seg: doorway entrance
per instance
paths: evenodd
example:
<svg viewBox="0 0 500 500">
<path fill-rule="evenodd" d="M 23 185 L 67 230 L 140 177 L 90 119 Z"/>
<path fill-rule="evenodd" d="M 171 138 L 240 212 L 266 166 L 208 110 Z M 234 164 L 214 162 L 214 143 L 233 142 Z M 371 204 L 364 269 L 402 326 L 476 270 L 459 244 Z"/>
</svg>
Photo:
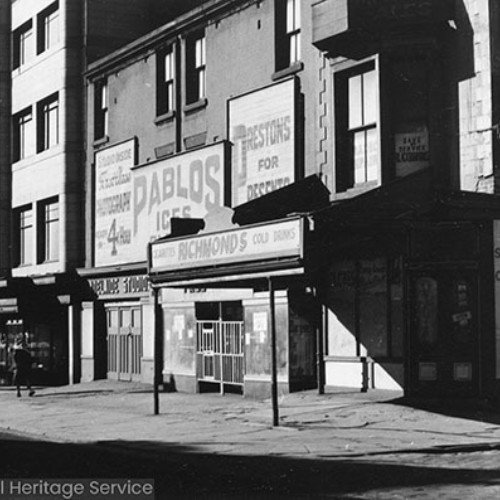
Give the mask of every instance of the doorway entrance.
<svg viewBox="0 0 500 500">
<path fill-rule="evenodd" d="M 243 311 L 241 302 L 236 301 L 196 303 L 196 345 L 197 377 L 200 390 L 204 384 L 218 384 L 221 393 L 230 387 L 237 388 L 242 391 L 244 380 L 244 334 Z"/>
<path fill-rule="evenodd" d="M 143 342 L 142 337 L 142 314 L 140 305 L 136 304 L 132 305 L 125 305 L 107 305 L 106 310 L 107 332 L 107 350 L 108 354 L 107 369 L 107 376 L 111 379 L 129 381 L 140 381 L 141 377 L 141 363 Z"/>
<path fill-rule="evenodd" d="M 477 272 L 473 270 L 443 269 L 411 271 L 409 284 L 410 300 L 409 339 L 410 393 L 430 395 L 476 395 L 479 390 L 479 351 L 478 284 Z"/>
</svg>

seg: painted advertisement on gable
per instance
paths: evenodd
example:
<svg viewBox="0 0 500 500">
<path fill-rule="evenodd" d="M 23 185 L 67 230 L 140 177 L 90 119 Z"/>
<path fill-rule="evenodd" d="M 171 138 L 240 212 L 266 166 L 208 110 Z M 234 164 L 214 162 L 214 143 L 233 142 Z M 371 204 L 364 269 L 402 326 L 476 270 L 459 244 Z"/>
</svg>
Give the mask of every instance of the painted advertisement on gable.
<svg viewBox="0 0 500 500">
<path fill-rule="evenodd" d="M 296 83 L 293 79 L 229 100 L 229 137 L 233 144 L 232 155 L 232 205 L 236 206 L 281 188 L 295 181 L 295 105 Z"/>
<path fill-rule="evenodd" d="M 133 205 L 132 238 L 135 243 L 133 258 L 140 261 L 146 260 L 146 246 L 148 242 L 169 234 L 171 218 L 203 218 L 211 209 L 224 205 L 224 170 L 225 160 L 224 156 L 225 146 L 223 142 L 137 168 L 133 176 Z"/>
<path fill-rule="evenodd" d="M 95 156 L 96 179 L 95 192 L 95 236 L 94 241 L 95 265 L 99 266 L 125 262 L 128 258 L 132 244 L 132 168 L 135 163 L 135 138 L 97 152 Z"/>
</svg>

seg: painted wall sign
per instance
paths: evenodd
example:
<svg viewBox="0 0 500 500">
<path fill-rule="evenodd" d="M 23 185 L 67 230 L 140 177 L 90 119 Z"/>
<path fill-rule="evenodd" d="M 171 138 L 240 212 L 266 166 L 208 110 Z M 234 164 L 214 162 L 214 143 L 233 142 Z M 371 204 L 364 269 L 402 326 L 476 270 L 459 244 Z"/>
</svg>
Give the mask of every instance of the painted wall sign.
<svg viewBox="0 0 500 500">
<path fill-rule="evenodd" d="M 147 261 L 147 243 L 170 232 L 170 222 L 173 217 L 196 218 L 203 218 L 210 209 L 221 206 L 224 202 L 225 143 L 218 143 L 199 150 L 189 152 L 133 169 L 135 162 L 135 140 L 131 140 L 96 153 L 95 265 L 98 266 Z"/>
<path fill-rule="evenodd" d="M 146 275 L 135 275 L 131 276 L 98 278 L 89 280 L 89 285 L 97 296 L 101 298 L 114 298 L 128 296 L 146 296 L 149 292 L 149 282 Z"/>
<path fill-rule="evenodd" d="M 171 217 L 192 218 L 203 218 L 211 208 L 223 206 L 224 200 L 224 182 L 225 148 L 223 143 L 218 143 L 208 147 L 173 157 L 136 169 L 133 178 L 133 212 L 132 237 L 135 244 L 133 257 L 146 261 L 146 243 L 169 233 Z"/>
<path fill-rule="evenodd" d="M 429 135 L 426 125 L 416 125 L 412 127 L 406 127 L 404 131 L 397 132 L 395 135 L 395 156 L 396 176 L 402 176 L 407 175 L 417 171 L 430 165 L 429 142 Z"/>
<path fill-rule="evenodd" d="M 229 231 L 154 243 L 152 247 L 151 266 L 152 270 L 173 270 L 202 267 L 220 264 L 243 262 L 288 256 L 301 256 L 303 249 L 303 221 L 299 219 L 286 221 L 264 225 L 253 226 Z"/>
<path fill-rule="evenodd" d="M 283 187 L 295 181 L 295 156 L 296 84 L 295 80 L 289 80 L 229 100 L 229 138 L 233 144 L 232 157 L 232 206 L 236 206 Z"/>
<path fill-rule="evenodd" d="M 131 169 L 135 163 L 135 138 L 117 145 L 98 151 L 95 156 L 96 181 L 95 188 L 95 235 L 94 239 L 95 257 L 95 265 L 99 266 L 125 262 L 127 261 L 132 241 L 132 173 Z"/>
</svg>

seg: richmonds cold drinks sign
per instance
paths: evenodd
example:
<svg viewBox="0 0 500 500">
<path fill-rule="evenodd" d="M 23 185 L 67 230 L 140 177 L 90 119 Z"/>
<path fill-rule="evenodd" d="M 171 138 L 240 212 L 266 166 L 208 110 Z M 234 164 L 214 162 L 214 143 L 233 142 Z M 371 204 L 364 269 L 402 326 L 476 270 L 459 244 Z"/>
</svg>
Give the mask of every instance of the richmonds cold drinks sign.
<svg viewBox="0 0 500 500">
<path fill-rule="evenodd" d="M 203 218 L 210 209 L 224 205 L 224 185 L 225 143 L 218 143 L 208 147 L 196 150 L 128 170 L 127 183 L 124 178 L 110 196 L 116 196 L 116 201 L 108 202 L 112 208 L 104 212 L 98 210 L 98 197 L 96 193 L 96 266 L 146 261 L 148 242 L 170 233 L 170 225 L 172 217 L 191 218 Z M 121 165 L 123 172 L 126 166 Z"/>
<path fill-rule="evenodd" d="M 198 268 L 217 265 L 241 263 L 277 258 L 290 257 L 301 257 L 303 253 L 303 219 L 294 219 L 265 225 L 250 226 L 239 229 L 153 243 L 151 248 L 150 267 L 152 272 Z"/>
<path fill-rule="evenodd" d="M 94 239 L 95 257 L 95 265 L 99 266 L 125 262 L 129 255 L 132 244 L 132 212 L 133 208 L 132 197 L 133 184 L 132 179 L 132 168 L 135 164 L 135 157 L 136 143 L 135 138 L 99 151 L 95 154 L 95 235 Z"/>
<path fill-rule="evenodd" d="M 296 80 L 292 79 L 232 99 L 228 101 L 229 113 L 229 138 L 233 145 L 232 152 L 232 206 L 237 206 L 283 187 L 295 181 L 295 153 L 296 89 Z"/>
</svg>

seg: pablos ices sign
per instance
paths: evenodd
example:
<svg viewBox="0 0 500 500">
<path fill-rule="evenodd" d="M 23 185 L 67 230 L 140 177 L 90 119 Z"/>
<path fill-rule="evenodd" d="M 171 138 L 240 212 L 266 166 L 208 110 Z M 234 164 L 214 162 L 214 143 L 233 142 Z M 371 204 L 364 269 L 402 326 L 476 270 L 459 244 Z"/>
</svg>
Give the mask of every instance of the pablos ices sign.
<svg viewBox="0 0 500 500">
<path fill-rule="evenodd" d="M 119 218 L 109 214 L 105 219 L 96 207 L 96 266 L 145 261 L 147 243 L 170 233 L 170 225 L 172 217 L 191 218 L 203 218 L 210 209 L 224 205 L 224 183 L 225 147 L 224 143 L 218 143 L 211 146 L 138 167 L 129 171 L 129 182 L 120 184 L 113 194 L 126 201 Z"/>
</svg>

